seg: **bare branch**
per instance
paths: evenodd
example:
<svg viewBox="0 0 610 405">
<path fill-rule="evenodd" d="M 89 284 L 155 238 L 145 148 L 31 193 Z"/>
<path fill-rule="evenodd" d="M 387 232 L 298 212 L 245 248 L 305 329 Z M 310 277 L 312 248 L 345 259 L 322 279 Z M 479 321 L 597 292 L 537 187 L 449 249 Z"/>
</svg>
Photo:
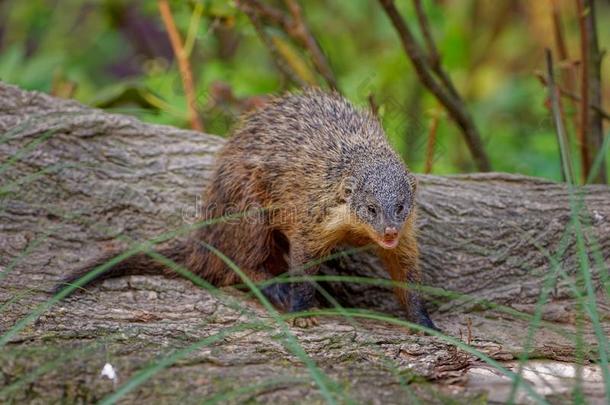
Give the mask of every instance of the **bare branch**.
<svg viewBox="0 0 610 405">
<path fill-rule="evenodd" d="M 553 24 L 553 28 L 554 38 L 560 62 L 561 61 L 566 61 L 570 60 L 567 46 L 565 42 L 565 37 L 563 27 L 561 21 L 560 10 L 558 4 L 558 0 L 550 0 L 551 6 L 551 16 Z"/>
<path fill-rule="evenodd" d="M 571 63 L 567 45 L 565 41 L 565 36 L 561 18 L 560 9 L 558 4 L 559 0 L 550 0 L 551 18 L 553 26 L 553 33 L 559 61 L 567 64 L 567 68 L 560 71 L 560 81 L 562 85 L 556 84 L 561 94 L 564 89 L 572 93 L 576 87 L 577 77 L 575 64 Z M 572 116 L 574 128 L 576 131 L 579 126 L 579 121 L 578 114 L 573 114 Z M 574 106 L 575 110 L 578 108 L 577 103 L 572 99 L 570 104 Z M 561 110 L 564 111 L 562 100 L 560 97 L 559 101 Z M 541 79 L 545 80 L 544 75 Z"/>
<path fill-rule="evenodd" d="M 588 68 L 588 52 L 587 48 L 588 36 L 583 0 L 576 0 L 580 33 L 580 51 L 581 55 L 580 64 L 580 84 L 581 98 L 579 110 L 580 117 L 577 132 L 578 145 L 580 150 L 582 171 L 581 175 L 584 180 L 588 177 L 591 162 L 590 153 L 588 149 L 587 135 L 588 129 L 588 110 L 589 100 L 588 89 L 589 85 Z"/>
<path fill-rule="evenodd" d="M 427 48 L 429 62 L 432 69 L 453 96 L 459 98 L 459 95 L 453 83 L 446 72 L 442 69 L 441 58 L 431 33 L 428 20 L 424 10 L 421 0 L 413 0 L 414 5 L 416 12 L 419 25 L 421 31 Z"/>
<path fill-rule="evenodd" d="M 315 67 L 318 72 L 325 80 L 330 88 L 338 90 L 337 82 L 325 56 L 311 32 L 302 17 L 302 12 L 300 7 L 296 0 L 285 0 L 286 5 L 292 15 L 290 17 L 278 9 L 258 0 L 240 0 L 237 4 L 245 12 L 248 8 L 250 13 L 255 13 L 262 18 L 279 27 L 296 42 L 308 52 Z"/>
<path fill-rule="evenodd" d="M 202 132 L 205 131 L 203 124 L 197 112 L 196 105 L 196 101 L 193 77 L 187 54 L 184 47 L 182 39 L 174 21 L 169 4 L 167 0 L 158 0 L 158 7 L 164 24 L 168 33 L 172 48 L 178 64 L 187 103 L 187 109 L 190 122 L 191 128 Z"/>
<path fill-rule="evenodd" d="M 439 84 L 432 74 L 433 70 L 430 65 L 425 54 L 414 38 L 408 26 L 397 10 L 393 0 L 379 0 L 386 13 L 390 19 L 396 30 L 407 55 L 411 61 L 419 78 L 422 82 L 435 96 L 447 110 L 452 118 L 461 129 L 467 144 L 477 167 L 481 171 L 491 171 L 491 166 L 488 157 L 486 153 L 479 133 L 461 98 L 453 94 L 452 91 Z"/>
<path fill-rule="evenodd" d="M 549 94 L 549 98 L 551 106 L 551 110 L 556 130 L 560 152 L 562 165 L 562 171 L 565 181 L 569 184 L 574 184 L 573 170 L 569 150 L 569 145 L 559 102 L 559 93 L 555 84 L 552 55 L 551 50 L 547 49 L 545 50 L 547 69 L 547 79 Z"/>
<path fill-rule="evenodd" d="M 427 48 L 429 61 L 431 66 L 435 67 L 440 65 L 440 56 L 437 49 L 430 30 L 428 21 L 421 0 L 413 0 L 414 6 L 416 13 L 419 25 Z"/>
<path fill-rule="evenodd" d="M 302 87 L 308 84 L 286 64 L 276 47 L 273 41 L 266 32 L 257 12 L 247 5 L 237 3 L 240 5 L 240 9 L 247 15 L 256 31 L 258 36 L 268 49 L 272 56 L 273 62 L 280 73 L 284 82 L 289 81 L 297 84 Z"/>
<path fill-rule="evenodd" d="M 596 24 L 595 2 L 591 0 L 579 0 L 579 19 L 581 31 L 582 73 L 582 95 L 581 106 L 582 110 L 581 119 L 587 119 L 582 125 L 590 165 L 587 172 L 588 177 L 595 156 L 600 150 L 604 140 L 602 116 L 599 112 L 602 105 L 602 91 L 601 72 L 602 54 L 599 49 Z M 605 162 L 602 161 L 601 168 L 593 180 L 594 183 L 607 183 Z M 590 104 L 600 109 L 590 109 L 586 107 Z"/>
<path fill-rule="evenodd" d="M 307 49 L 317 70 L 324 78 L 330 88 L 338 91 L 338 86 L 334 75 L 324 54 L 315 38 L 306 24 L 302 15 L 301 7 L 296 0 L 285 0 L 286 5 L 290 11 L 292 18 L 292 24 L 291 29 L 286 31 L 290 34 L 291 32 L 294 39 L 301 43 L 304 48 Z"/>
</svg>

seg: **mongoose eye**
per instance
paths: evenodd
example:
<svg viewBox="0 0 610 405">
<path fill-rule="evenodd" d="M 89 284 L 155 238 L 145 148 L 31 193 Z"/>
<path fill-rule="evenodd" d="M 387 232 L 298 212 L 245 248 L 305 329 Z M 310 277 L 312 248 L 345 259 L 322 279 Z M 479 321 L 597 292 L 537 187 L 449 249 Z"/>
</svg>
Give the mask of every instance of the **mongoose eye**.
<svg viewBox="0 0 610 405">
<path fill-rule="evenodd" d="M 404 205 L 402 204 L 398 204 L 396 208 L 396 211 L 399 215 L 400 214 L 402 213 L 404 209 Z"/>
<path fill-rule="evenodd" d="M 375 206 L 373 205 L 369 205 L 368 208 L 369 213 L 373 215 L 376 215 L 377 214 L 377 210 Z"/>
</svg>

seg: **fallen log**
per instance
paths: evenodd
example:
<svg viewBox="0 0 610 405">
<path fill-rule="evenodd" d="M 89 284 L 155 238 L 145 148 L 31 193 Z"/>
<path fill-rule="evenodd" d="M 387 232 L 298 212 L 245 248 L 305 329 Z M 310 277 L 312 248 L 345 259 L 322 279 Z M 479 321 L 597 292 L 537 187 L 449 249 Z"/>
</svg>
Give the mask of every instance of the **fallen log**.
<svg viewBox="0 0 610 405">
<path fill-rule="evenodd" d="M 295 402 L 328 399 L 326 395 L 372 402 L 403 402 L 411 395 L 440 402 L 445 397 L 466 399 L 480 395 L 490 388 L 471 384 L 472 370 L 483 362 L 446 338 L 414 335 L 407 328 L 381 319 L 346 318 L 337 314 L 322 318 L 321 325 L 309 330 L 283 329 L 251 297 L 228 288 L 217 294 L 201 289 L 186 280 L 136 276 L 113 279 L 43 310 L 29 322 L 18 323 L 49 300 L 53 285 L 70 269 L 118 247 L 123 248 L 185 226 L 197 206 L 199 196 L 210 178 L 214 154 L 224 141 L 216 136 L 141 122 L 134 118 L 109 113 L 0 83 L 0 334 L 6 337 L 0 359 L 0 400 L 27 401 L 95 401 L 107 396 L 152 361 L 190 347 L 185 354 L 126 395 L 127 400 L 167 402 L 219 399 Z M 580 187 L 573 198 L 566 185 L 524 176 L 494 173 L 453 176 L 420 176 L 418 224 L 424 279 L 432 317 L 445 333 L 511 368 L 516 357 L 525 350 L 531 358 L 570 362 L 599 360 L 594 325 L 582 316 L 582 304 L 574 292 L 586 294 L 573 218 L 575 208 L 580 219 L 602 332 L 610 335 L 607 275 L 610 259 L 610 190 L 603 186 Z M 401 313 L 388 286 L 334 280 L 322 284 L 343 307 L 364 309 L 400 318 Z M 388 279 L 377 260 L 365 252 L 334 259 L 324 264 L 324 275 Z M 285 333 L 291 333 L 328 380 L 328 393 L 312 382 L 312 370 L 285 342 Z M 548 292 L 541 314 L 542 322 L 530 342 L 526 335 L 540 295 Z M 118 369 L 118 384 L 99 377 L 105 362 Z M 598 386 L 585 388 L 592 397 L 603 395 Z M 581 328 L 582 346 L 575 345 L 577 328 Z M 253 317 L 263 321 L 246 329 Z"/>
</svg>

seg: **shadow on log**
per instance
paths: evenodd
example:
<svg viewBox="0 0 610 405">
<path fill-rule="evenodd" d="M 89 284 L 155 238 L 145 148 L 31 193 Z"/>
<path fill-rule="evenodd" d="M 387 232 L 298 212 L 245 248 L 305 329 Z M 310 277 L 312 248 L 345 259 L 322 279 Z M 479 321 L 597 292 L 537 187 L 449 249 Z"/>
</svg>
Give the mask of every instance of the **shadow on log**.
<svg viewBox="0 0 610 405">
<path fill-rule="evenodd" d="M 42 303 L 49 301 L 51 289 L 66 271 L 105 252 L 182 227 L 191 217 L 211 173 L 214 153 L 222 144 L 222 138 L 165 126 L 145 124 L 133 118 L 104 112 L 0 83 L 0 333 L 5 334 Z M 221 332 L 218 341 L 197 346 L 125 396 L 129 401 L 192 402 L 207 398 L 238 401 L 297 402 L 325 399 L 304 364 L 282 344 L 281 328 L 228 330 L 255 317 L 272 321 L 254 300 L 232 289 L 223 290 L 220 297 L 180 279 L 134 276 L 110 280 L 53 306 L 9 338 L 0 355 L 0 400 L 91 402 L 106 397 L 148 363 Z M 571 362 L 581 356 L 587 361 L 598 361 L 596 342 L 589 319 L 582 320 L 584 346 L 577 352 L 574 333 L 580 313 L 573 289 L 583 292 L 568 190 L 564 185 L 535 178 L 495 173 L 445 177 L 421 175 L 418 199 L 422 267 L 434 321 L 448 334 L 467 343 L 511 369 L 524 347 L 530 358 Z M 490 386 L 478 386 L 475 371 L 485 367 L 479 359 L 439 337 L 417 336 L 402 327 L 380 321 L 333 316 L 323 319 L 320 326 L 308 330 L 290 329 L 305 351 L 328 377 L 334 395 L 362 402 L 400 403 L 413 396 L 439 403 L 450 397 L 464 400 L 486 394 Z M 610 334 L 608 301 L 603 283 L 610 257 L 610 190 L 604 186 L 588 186 L 578 190 L 585 196 L 581 214 L 586 242 L 598 254 L 588 257 L 604 334 Z M 324 285 L 342 305 L 402 316 L 389 288 L 332 282 Z M 363 253 L 328 262 L 324 274 L 388 278 L 374 257 Z M 547 278 L 548 299 L 542 312 L 542 323 L 529 346 L 526 342 L 529 322 Z M 106 361 L 117 369 L 118 383 L 99 377 Z M 604 395 L 599 386 L 584 386 L 586 393 L 595 398 Z"/>
</svg>

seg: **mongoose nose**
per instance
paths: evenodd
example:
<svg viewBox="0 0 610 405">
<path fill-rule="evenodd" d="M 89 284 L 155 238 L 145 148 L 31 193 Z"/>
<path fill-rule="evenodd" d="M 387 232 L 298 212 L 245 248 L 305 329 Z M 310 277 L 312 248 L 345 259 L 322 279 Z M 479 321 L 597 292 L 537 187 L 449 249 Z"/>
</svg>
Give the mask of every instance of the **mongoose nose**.
<svg viewBox="0 0 610 405">
<path fill-rule="evenodd" d="M 398 237 L 398 230 L 394 227 L 386 227 L 384 233 L 384 239 L 388 240 L 392 240 Z"/>
</svg>

